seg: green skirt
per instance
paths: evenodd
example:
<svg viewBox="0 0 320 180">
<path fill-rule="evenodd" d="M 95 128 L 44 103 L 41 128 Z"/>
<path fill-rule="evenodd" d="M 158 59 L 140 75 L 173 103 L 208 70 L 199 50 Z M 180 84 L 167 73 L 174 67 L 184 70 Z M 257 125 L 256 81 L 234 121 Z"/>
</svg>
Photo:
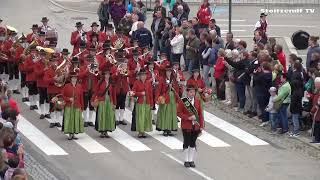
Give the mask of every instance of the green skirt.
<svg viewBox="0 0 320 180">
<path fill-rule="evenodd" d="M 159 108 L 157 114 L 157 118 L 156 129 L 159 131 L 169 130 L 172 131 L 176 131 L 178 127 L 177 118 L 177 109 L 175 100 L 173 92 L 169 92 L 170 100 L 169 104 L 163 104 L 159 105 Z"/>
<path fill-rule="evenodd" d="M 73 134 L 83 133 L 84 131 L 84 125 L 82 116 L 81 111 L 80 109 L 73 107 L 65 107 L 64 111 L 63 124 L 62 131 L 67 134 L 68 134 L 75 133 Z"/>
<path fill-rule="evenodd" d="M 152 118 L 151 109 L 150 105 L 146 104 L 147 103 L 141 104 L 136 103 L 136 110 L 135 114 L 136 118 L 136 131 L 139 132 L 151 132 L 152 130 Z"/>
<path fill-rule="evenodd" d="M 105 101 L 103 101 L 99 102 L 96 115 L 95 128 L 96 130 L 100 132 L 104 132 L 108 131 L 110 132 L 114 131 L 116 127 L 115 120 L 115 112 L 109 97 L 107 95 Z"/>
</svg>

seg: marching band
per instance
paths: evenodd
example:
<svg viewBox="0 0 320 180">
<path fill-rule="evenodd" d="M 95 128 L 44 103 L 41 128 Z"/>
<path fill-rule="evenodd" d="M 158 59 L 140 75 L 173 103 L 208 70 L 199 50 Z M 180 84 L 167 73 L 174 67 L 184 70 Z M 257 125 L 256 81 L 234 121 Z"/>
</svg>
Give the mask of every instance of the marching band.
<svg viewBox="0 0 320 180">
<path fill-rule="evenodd" d="M 84 127 L 92 126 L 99 133 L 101 138 L 109 138 L 108 132 L 114 131 L 118 125 L 128 125 L 124 115 L 127 101 L 133 110 L 132 117 L 131 130 L 138 132 L 138 138 L 146 138 L 146 133 L 153 130 L 152 124 L 156 125 L 156 130 L 162 131 L 164 136 L 174 136 L 173 131 L 177 131 L 179 121 L 177 117 L 181 117 L 181 125 L 185 141 L 184 146 L 186 153 L 186 167 L 194 166 L 193 159 L 196 138 L 203 127 L 202 102 L 205 98 L 200 94 L 205 92 L 204 83 L 199 74 L 199 70 L 194 70 L 192 77 L 186 82 L 178 62 L 170 62 L 165 53 L 160 53 L 159 59 L 154 59 L 148 46 L 140 48 L 136 40 L 132 40 L 124 34 L 122 29 L 116 29 L 115 33 L 111 24 L 107 24 L 107 33 L 98 31 L 98 25 L 95 21 L 91 26 L 92 30 L 85 32 L 81 22 L 75 23 L 76 30 L 72 32 L 70 42 L 73 47 L 72 54 L 66 48 L 59 52 L 55 49 L 57 42 L 57 36 L 49 32 L 53 29 L 48 24 L 49 19 L 45 17 L 40 21 L 44 24 L 40 27 L 36 24 L 32 25 L 32 32 L 17 39 L 17 30 L 9 26 L 5 29 L 0 29 L 0 57 L 1 79 L 9 83 L 10 89 L 16 94 L 20 93 L 17 86 L 20 72 L 22 102 L 30 102 L 30 110 L 39 110 L 41 119 L 47 118 L 50 123 L 49 128 L 62 127 L 62 131 L 69 135 L 68 140 L 77 140 L 76 134 L 84 132 Z M 187 101 L 182 101 L 182 95 L 187 89 Z"/>
</svg>

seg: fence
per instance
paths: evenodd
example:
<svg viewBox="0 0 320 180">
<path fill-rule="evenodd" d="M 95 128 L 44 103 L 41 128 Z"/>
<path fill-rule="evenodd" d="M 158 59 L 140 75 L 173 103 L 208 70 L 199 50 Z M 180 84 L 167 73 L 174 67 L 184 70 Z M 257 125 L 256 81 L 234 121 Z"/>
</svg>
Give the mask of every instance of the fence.
<svg viewBox="0 0 320 180">
<path fill-rule="evenodd" d="M 294 5 L 319 5 L 320 7 L 320 0 L 232 0 L 232 3 L 241 5 L 241 4 L 245 5 L 246 4 L 259 5 L 271 4 L 275 4 Z M 208 0 L 212 3 L 221 4 L 228 4 L 229 2 L 229 0 Z M 202 3 L 202 0 L 184 0 L 185 2 L 190 3 L 195 3 L 200 4 L 201 1 Z M 151 0 L 152 3 L 154 0 Z M 150 0 L 147 1 L 151 2 L 150 1 Z M 165 0 L 161 0 L 163 1 Z"/>
</svg>

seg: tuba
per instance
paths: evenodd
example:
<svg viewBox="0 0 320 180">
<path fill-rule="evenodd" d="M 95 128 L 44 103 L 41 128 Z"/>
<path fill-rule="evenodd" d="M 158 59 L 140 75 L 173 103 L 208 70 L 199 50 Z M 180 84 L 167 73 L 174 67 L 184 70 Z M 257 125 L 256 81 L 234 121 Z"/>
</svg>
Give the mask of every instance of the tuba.
<svg viewBox="0 0 320 180">
<path fill-rule="evenodd" d="M 26 56 L 27 55 L 30 53 L 30 50 L 32 46 L 38 46 L 39 45 L 37 41 L 35 40 L 33 40 L 28 46 L 28 47 L 24 49 L 23 54 L 24 55 Z"/>
<path fill-rule="evenodd" d="M 69 69 L 70 63 L 68 59 L 68 57 L 67 57 L 65 58 L 64 58 L 63 62 L 57 67 L 55 71 L 56 74 L 55 79 L 55 83 L 54 81 L 55 86 L 60 87 L 64 86 L 67 79 L 67 75 L 69 74 Z"/>
<path fill-rule="evenodd" d="M 117 50 L 124 48 L 125 42 L 123 38 L 118 38 L 113 44 L 114 48 Z"/>
</svg>

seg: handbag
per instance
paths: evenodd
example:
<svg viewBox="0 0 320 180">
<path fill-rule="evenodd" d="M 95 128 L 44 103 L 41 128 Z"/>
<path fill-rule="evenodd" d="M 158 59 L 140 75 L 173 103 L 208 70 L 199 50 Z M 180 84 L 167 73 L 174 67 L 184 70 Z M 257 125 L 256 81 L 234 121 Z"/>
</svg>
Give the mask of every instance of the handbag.
<svg viewBox="0 0 320 180">
<path fill-rule="evenodd" d="M 282 105 L 284 100 L 288 97 L 290 93 L 289 93 L 285 96 L 286 97 L 276 102 L 274 102 L 274 106 L 273 106 L 275 110 L 277 110 L 278 111 Z"/>
</svg>

